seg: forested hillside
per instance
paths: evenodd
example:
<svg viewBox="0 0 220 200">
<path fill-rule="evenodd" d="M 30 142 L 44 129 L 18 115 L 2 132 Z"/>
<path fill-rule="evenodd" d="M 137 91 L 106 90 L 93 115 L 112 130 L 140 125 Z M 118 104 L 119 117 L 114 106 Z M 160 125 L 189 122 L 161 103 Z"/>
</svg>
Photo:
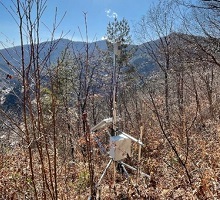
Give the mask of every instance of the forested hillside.
<svg viewBox="0 0 220 200">
<path fill-rule="evenodd" d="M 30 0 L 22 4 L 17 0 L 14 5 L 20 27 L 21 45 L 0 50 L 0 98 L 0 200 L 19 199 L 69 199 L 184 199 L 220 199 L 220 59 L 220 4 L 219 0 L 205 1 L 163 1 L 151 8 L 136 25 L 132 33 L 126 19 L 116 19 L 107 25 L 106 41 L 90 42 L 76 42 L 61 38 L 41 43 L 38 28 L 41 14 L 44 9 L 38 0 L 32 5 Z M 139 45 L 132 45 L 131 35 L 138 41 Z M 114 141 L 124 142 L 119 149 Z M 123 159 L 116 159 L 113 155 L 120 155 Z M 28 37 L 27 44 L 23 41 Z M 55 25 L 52 33 L 56 31 Z"/>
</svg>

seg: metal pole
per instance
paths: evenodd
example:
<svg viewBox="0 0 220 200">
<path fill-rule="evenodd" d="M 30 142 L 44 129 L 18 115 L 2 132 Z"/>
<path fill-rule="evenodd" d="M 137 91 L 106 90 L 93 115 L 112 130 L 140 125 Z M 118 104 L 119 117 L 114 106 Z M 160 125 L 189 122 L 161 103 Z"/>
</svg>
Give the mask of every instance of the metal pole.
<svg viewBox="0 0 220 200">
<path fill-rule="evenodd" d="M 116 39 L 114 43 L 113 44 L 113 131 L 117 130 L 116 129 L 117 116 L 116 112 L 117 108 L 116 109 L 117 105 L 116 101 L 117 91 L 117 70 L 116 57 L 117 55 L 120 56 L 121 50 L 120 45 L 121 47 L 121 42 Z M 116 135 L 116 131 L 115 134 L 113 135 Z"/>
<path fill-rule="evenodd" d="M 122 164 L 126 167 L 132 170 L 137 171 L 137 169 L 121 161 Z M 150 175 L 147 174 L 140 171 L 140 175 L 144 176 L 150 179 Z"/>
<path fill-rule="evenodd" d="M 115 136 L 116 134 L 116 114 L 117 116 L 116 109 L 116 55 L 114 50 L 113 59 L 113 128 L 112 126 L 114 133 Z M 118 44 L 113 44 L 116 45 Z"/>
<path fill-rule="evenodd" d="M 113 160 L 114 159 L 110 159 L 110 160 L 103 172 L 97 184 L 97 188 L 99 186 L 103 178 L 106 173 L 108 168 L 109 168 L 111 163 Z"/>
<path fill-rule="evenodd" d="M 117 106 L 116 101 L 116 97 L 117 91 L 116 93 L 117 87 L 117 74 L 116 59 L 116 55 L 120 55 L 119 47 L 121 42 L 116 40 L 113 45 L 113 124 L 112 129 L 113 127 L 114 136 L 116 136 L 116 128 L 117 118 L 116 108 Z M 114 162 L 113 171 L 113 179 L 115 185 L 116 169 L 116 162 Z"/>
<path fill-rule="evenodd" d="M 114 136 L 116 136 L 116 119 L 117 121 L 116 117 L 117 113 L 116 112 L 116 54 L 115 49 L 117 48 L 114 46 L 118 44 L 116 43 L 114 43 L 113 46 L 113 103 L 112 101 L 113 105 L 113 120 L 112 127 Z M 113 185 L 115 184 L 116 170 L 116 164 L 114 161 L 113 168 Z"/>
</svg>

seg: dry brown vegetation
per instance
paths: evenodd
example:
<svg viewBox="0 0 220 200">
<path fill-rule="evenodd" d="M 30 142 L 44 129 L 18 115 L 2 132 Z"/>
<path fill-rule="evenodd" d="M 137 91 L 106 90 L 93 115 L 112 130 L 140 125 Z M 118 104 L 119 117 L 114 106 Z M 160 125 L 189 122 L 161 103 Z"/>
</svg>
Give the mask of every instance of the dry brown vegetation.
<svg viewBox="0 0 220 200">
<path fill-rule="evenodd" d="M 101 199 L 218 199 L 220 196 L 219 189 L 220 170 L 219 127 L 218 123 L 210 120 L 204 120 L 203 124 L 198 123 L 198 127 L 194 127 L 190 132 L 188 145 L 189 150 L 186 165 L 190 175 L 191 183 L 189 181 L 184 170 L 170 146 L 161 134 L 160 128 L 155 126 L 153 115 L 150 122 L 148 119 L 143 120 L 145 125 L 144 140 L 145 145 L 142 150 L 142 157 L 140 165 L 142 171 L 151 175 L 151 179 L 140 177 L 137 182 L 135 172 L 129 171 L 130 175 L 129 179 L 118 173 L 116 177 L 116 184 L 113 183 L 113 169 L 110 167 L 100 186 L 100 194 Z M 17 145 L 13 147 L 2 148 L 1 154 L 0 179 L 0 189 L 1 199 L 32 199 L 34 192 L 29 163 L 29 155 L 25 147 Z M 87 199 L 89 195 L 89 173 L 87 159 L 79 152 L 75 153 L 75 161 L 73 162 L 68 159 L 64 159 L 63 154 L 58 152 L 56 164 L 57 170 L 57 185 L 58 199 Z M 35 185 L 39 199 L 53 199 L 48 188 L 52 188 L 54 177 L 52 172 L 52 181 L 47 180 L 49 184 L 43 192 L 44 184 L 42 180 L 42 165 L 38 153 L 35 153 L 36 148 L 32 148 L 33 154 L 32 162 L 34 174 Z M 93 146 L 95 147 L 93 156 L 95 176 L 95 181 L 97 182 L 109 159 L 107 156 L 101 155 L 96 145 Z M 179 141 L 179 137 L 174 131 L 172 137 L 172 141 L 179 152 L 182 159 L 185 159 L 183 143 Z M 50 166 L 46 155 L 44 155 L 44 172 L 48 179 L 50 179 L 49 175 L 51 170 L 53 171 L 53 161 L 49 162 L 52 166 Z M 137 153 L 137 146 L 134 145 L 132 158 L 128 162 L 134 166 L 138 165 L 135 157 Z M 83 144 L 83 139 L 80 139 L 78 145 Z"/>
</svg>

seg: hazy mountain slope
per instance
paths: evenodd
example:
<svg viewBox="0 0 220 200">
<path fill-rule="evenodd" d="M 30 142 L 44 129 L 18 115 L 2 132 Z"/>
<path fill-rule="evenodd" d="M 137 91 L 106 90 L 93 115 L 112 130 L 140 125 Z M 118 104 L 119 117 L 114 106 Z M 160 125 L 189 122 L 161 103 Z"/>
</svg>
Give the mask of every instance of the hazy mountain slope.
<svg viewBox="0 0 220 200">
<path fill-rule="evenodd" d="M 78 54 L 82 54 L 86 52 L 86 43 L 84 42 L 79 42 L 71 41 L 67 39 L 60 39 L 62 40 L 51 42 L 44 42 L 40 44 L 40 58 L 43 58 L 47 53 L 51 46 L 54 45 L 50 57 L 50 62 L 56 62 L 57 59 L 65 49 L 68 45 L 68 48 Z M 20 46 L 16 46 L 16 47 L 5 49 L 0 50 L 0 55 L 3 55 L 5 59 L 4 60 L 2 56 L 0 56 L 0 70 L 6 73 L 12 73 L 5 60 L 9 60 L 10 64 L 19 68 L 21 55 L 21 50 Z M 89 43 L 89 51 L 90 53 L 95 51 L 96 47 L 100 49 L 105 50 L 107 49 L 106 41 L 102 40 L 104 41 L 100 41 Z M 136 64 L 141 64 L 146 63 L 146 58 L 144 59 L 142 58 L 141 51 L 138 50 L 140 46 L 136 46 L 137 50 L 135 54 L 131 61 Z M 28 62 L 29 57 L 30 47 L 29 45 L 24 45 L 25 62 Z M 54 44 L 57 43 L 55 46 Z"/>
<path fill-rule="evenodd" d="M 81 55 L 86 53 L 86 42 L 81 42 L 71 41 L 67 39 L 59 39 L 61 40 L 56 40 L 52 42 L 44 42 L 40 44 L 39 49 L 39 56 L 42 60 L 51 48 L 52 49 L 48 62 L 52 63 L 56 62 L 58 58 L 62 55 L 62 53 L 68 46 L 68 49 L 76 54 Z M 19 70 L 21 63 L 21 56 L 22 54 L 20 45 L 14 47 L 0 50 L 0 91 L 5 87 L 11 87 L 11 82 L 15 81 L 6 79 L 8 74 L 12 75 L 15 80 L 16 78 L 14 76 L 15 72 L 11 70 L 10 66 L 15 66 Z M 148 57 L 147 59 L 145 54 L 143 57 L 143 51 L 141 51 L 142 45 L 136 46 L 132 45 L 127 48 L 132 48 L 136 49 L 133 58 L 129 61 L 136 69 L 142 73 L 149 73 L 155 69 L 155 65 Z M 107 50 L 107 45 L 105 40 L 89 43 L 89 52 L 94 54 L 98 51 L 96 49 Z M 24 52 L 25 58 L 24 62 L 29 64 L 29 52 L 31 52 L 30 45 L 24 45 Z"/>
</svg>

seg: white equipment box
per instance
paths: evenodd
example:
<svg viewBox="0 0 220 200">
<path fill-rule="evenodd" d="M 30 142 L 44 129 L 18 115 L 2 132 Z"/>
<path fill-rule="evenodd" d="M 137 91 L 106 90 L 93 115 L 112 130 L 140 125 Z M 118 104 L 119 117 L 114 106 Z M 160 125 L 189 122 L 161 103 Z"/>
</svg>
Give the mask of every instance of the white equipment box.
<svg viewBox="0 0 220 200">
<path fill-rule="evenodd" d="M 123 159 L 127 157 L 127 155 L 131 156 L 131 139 L 126 136 L 122 134 L 119 135 L 110 137 L 110 153 L 109 151 L 110 156 L 114 161 L 118 161 Z"/>
</svg>

